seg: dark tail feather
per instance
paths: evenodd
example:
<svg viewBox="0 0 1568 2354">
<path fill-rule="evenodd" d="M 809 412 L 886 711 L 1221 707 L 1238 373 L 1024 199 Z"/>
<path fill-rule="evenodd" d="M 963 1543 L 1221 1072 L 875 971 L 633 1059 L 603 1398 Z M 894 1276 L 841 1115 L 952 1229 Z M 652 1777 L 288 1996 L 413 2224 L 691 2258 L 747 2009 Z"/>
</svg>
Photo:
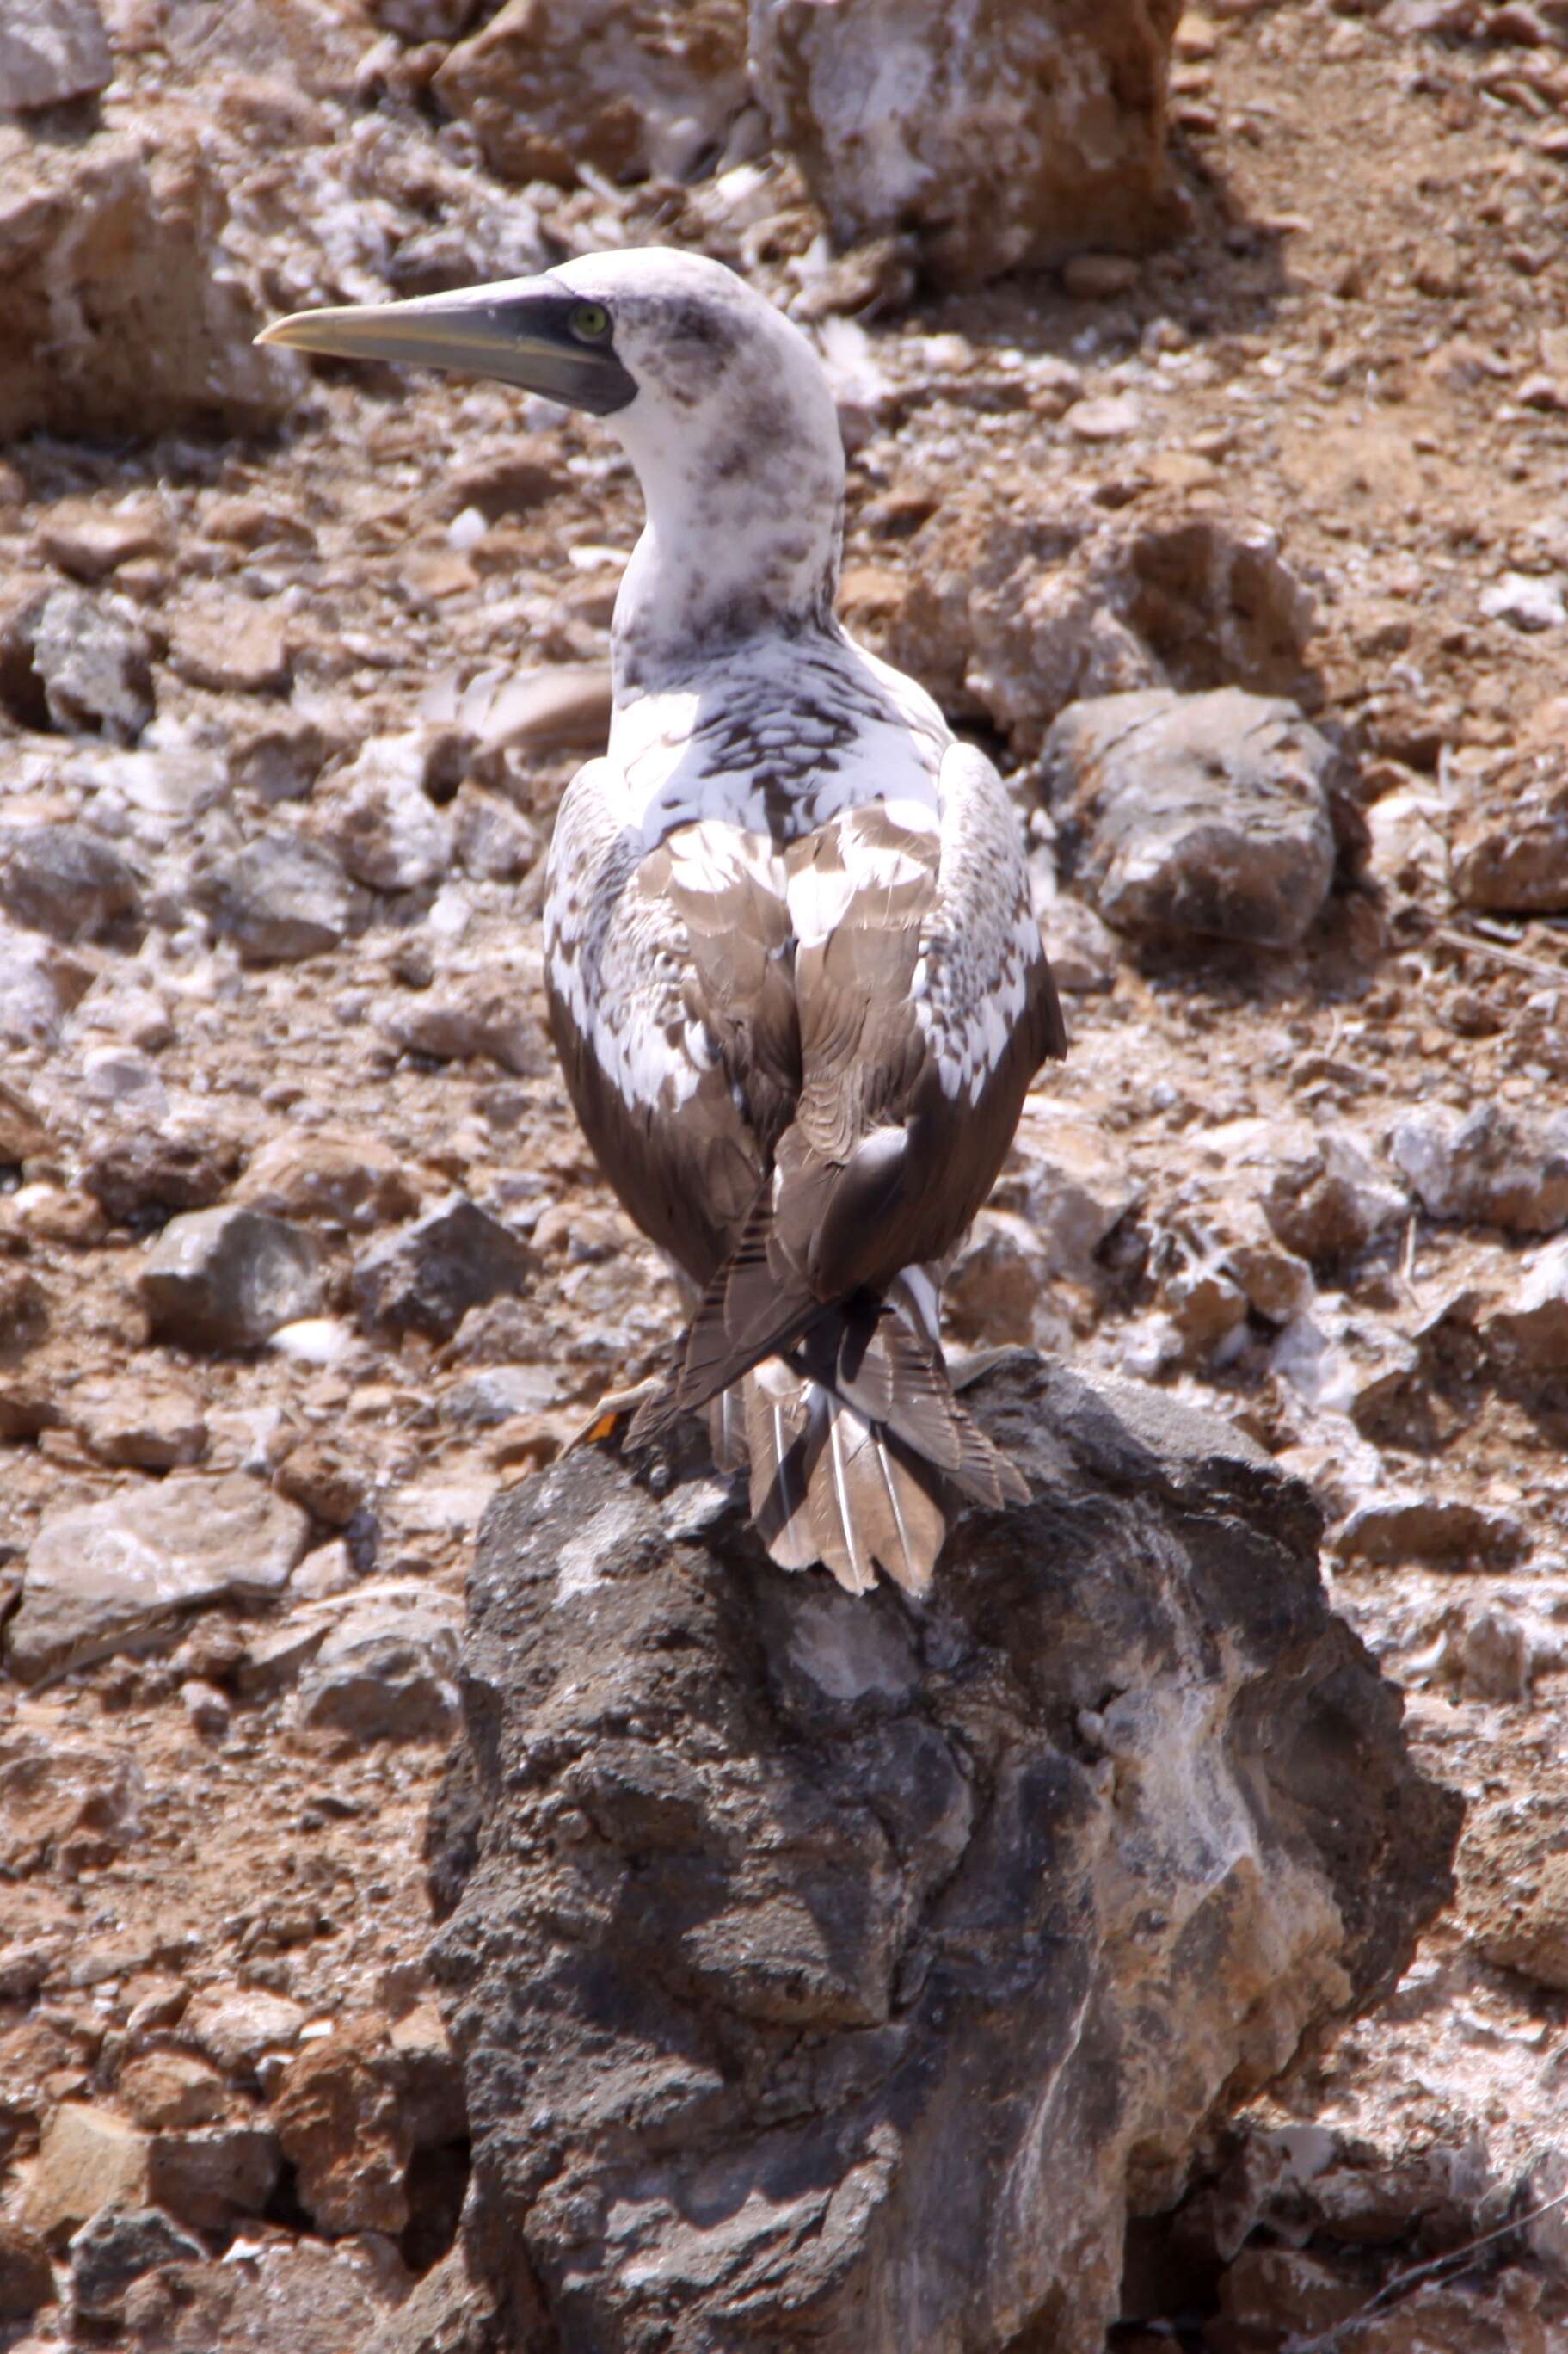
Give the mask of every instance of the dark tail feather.
<svg viewBox="0 0 1568 2354">
<path fill-rule="evenodd" d="M 765 1185 L 754 1203 L 736 1245 L 705 1290 L 682 1345 L 680 1366 L 673 1384 L 673 1404 L 677 1408 L 698 1409 L 771 1354 L 785 1352 L 825 1310 L 802 1277 L 791 1267 L 776 1245 L 770 1185 Z"/>
<path fill-rule="evenodd" d="M 952 1391 L 939 1348 L 889 1302 L 866 1299 L 849 1303 L 814 1326 L 789 1353 L 791 1365 L 853 1407 L 867 1423 L 889 1430 L 921 1459 L 944 1473 L 959 1491 L 991 1509 L 1029 1500 L 1028 1482 L 983 1432 Z"/>
</svg>

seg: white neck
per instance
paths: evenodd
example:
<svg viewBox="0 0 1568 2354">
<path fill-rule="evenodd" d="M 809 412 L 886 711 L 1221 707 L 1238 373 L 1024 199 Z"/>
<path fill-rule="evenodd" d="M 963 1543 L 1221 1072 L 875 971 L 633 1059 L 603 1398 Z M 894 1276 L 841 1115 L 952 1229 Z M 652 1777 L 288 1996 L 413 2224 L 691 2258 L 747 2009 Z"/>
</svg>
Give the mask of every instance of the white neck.
<svg viewBox="0 0 1568 2354">
<path fill-rule="evenodd" d="M 813 359 L 807 369 L 780 371 L 765 350 L 751 381 L 737 385 L 732 369 L 718 413 L 676 416 L 636 403 L 613 423 L 640 476 L 648 520 L 621 584 L 615 612 L 612 655 L 617 704 L 679 680 L 721 648 L 767 635 L 789 637 L 832 629 L 841 547 L 844 467 L 836 411 Z"/>
</svg>

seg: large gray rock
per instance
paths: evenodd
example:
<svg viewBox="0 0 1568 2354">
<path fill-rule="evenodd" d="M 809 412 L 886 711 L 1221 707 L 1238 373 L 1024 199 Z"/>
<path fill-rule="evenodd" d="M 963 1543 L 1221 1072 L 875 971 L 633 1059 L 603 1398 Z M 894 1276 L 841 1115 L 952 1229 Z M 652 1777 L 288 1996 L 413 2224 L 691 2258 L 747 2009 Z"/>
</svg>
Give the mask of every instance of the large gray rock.
<svg viewBox="0 0 1568 2354">
<path fill-rule="evenodd" d="M 1142 244 L 1173 226 L 1164 149 L 1167 72 L 1181 0 L 1051 0 L 1022 8 L 1013 0 L 750 0 L 751 74 L 777 136 L 796 156 L 841 241 L 914 229 L 930 272 L 947 283 L 973 284 L 1011 270 L 1045 265 L 1088 246 Z"/>
<path fill-rule="evenodd" d="M 217 1206 L 171 1218 L 146 1257 L 137 1285 L 154 1335 L 198 1351 L 259 1347 L 281 1325 L 316 1313 L 323 1297 L 319 1245 L 311 1231 L 255 1209 Z"/>
<path fill-rule="evenodd" d="M 453 1195 L 402 1231 L 371 1246 L 355 1261 L 352 1283 L 356 1313 L 364 1329 L 374 1335 L 415 1331 L 437 1340 L 450 1340 L 468 1310 L 522 1288 L 538 1264 L 535 1254 L 498 1219 L 464 1196 Z"/>
<path fill-rule="evenodd" d="M 439 1810 L 433 1882 L 461 1893 L 433 1955 L 465 2073 L 473 2147 L 467 2253 L 501 2295 L 504 2344 L 549 2354 L 971 2354 L 1019 2344 L 1098 2354 L 1118 2300 L 1125 2220 L 1173 2200 L 1200 2129 L 1281 2073 L 1319 2029 L 1389 1988 L 1447 1890 L 1458 1801 L 1420 1779 L 1404 1751 L 1397 1694 L 1323 1597 L 1313 1501 L 1231 1428 L 1124 1386 L 1106 1392 L 1015 1355 L 969 1393 L 988 1428 L 1030 1475 L 1029 1508 L 958 1525 L 925 1607 L 887 1590 L 851 1600 L 820 1575 L 784 1575 L 762 1556 L 730 1484 L 655 1465 L 642 1479 L 586 1449 L 495 1501 L 483 1522 L 471 1585 L 464 1694 L 474 1793 Z"/>
<path fill-rule="evenodd" d="M 299 960 L 340 946 L 354 921 L 356 897 L 339 861 L 330 849 L 293 834 L 263 834 L 198 877 L 192 892 L 197 905 L 207 914 L 215 935 L 233 941 L 242 962 L 258 966 Z"/>
<path fill-rule="evenodd" d="M 1059 821 L 1065 869 L 1109 924 L 1137 934 L 1198 933 L 1272 948 L 1292 946 L 1303 938 L 1327 898 L 1335 870 L 1335 842 L 1327 789 L 1336 755 L 1293 705 L 1228 688 L 1189 698 L 1159 690 L 1102 697 L 1070 706 L 1053 726 L 1043 757 L 1043 785 Z"/>
<path fill-rule="evenodd" d="M 133 1646 L 175 1613 L 225 1598 L 264 1599 L 280 1593 L 304 1550 L 310 1526 L 306 1514 L 258 1481 L 237 1473 L 216 1479 L 175 1473 L 162 1480 L 130 1484 L 96 1503 L 68 1508 L 47 1518 L 28 1552 L 20 1606 L 6 1628 L 5 1665 L 25 1684 Z"/>
<path fill-rule="evenodd" d="M 134 873 L 122 854 L 100 835 L 82 825 L 48 823 L 21 826 L 0 832 L 0 904 L 16 922 L 46 931 L 67 945 L 104 938 L 128 944 L 140 933 L 141 894 Z"/>
</svg>

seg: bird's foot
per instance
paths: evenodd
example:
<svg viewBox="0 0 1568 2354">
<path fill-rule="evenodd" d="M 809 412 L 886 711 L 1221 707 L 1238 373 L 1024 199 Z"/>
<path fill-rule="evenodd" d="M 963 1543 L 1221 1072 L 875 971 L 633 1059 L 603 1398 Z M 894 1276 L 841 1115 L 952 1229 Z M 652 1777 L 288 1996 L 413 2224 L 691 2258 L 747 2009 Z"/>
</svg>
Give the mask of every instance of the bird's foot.
<svg viewBox="0 0 1568 2354">
<path fill-rule="evenodd" d="M 599 1401 L 589 1419 L 567 1440 L 565 1452 L 609 1439 L 623 1421 L 636 1413 L 641 1406 L 661 1394 L 665 1385 L 658 1376 L 652 1376 L 631 1388 L 606 1393 Z"/>
</svg>

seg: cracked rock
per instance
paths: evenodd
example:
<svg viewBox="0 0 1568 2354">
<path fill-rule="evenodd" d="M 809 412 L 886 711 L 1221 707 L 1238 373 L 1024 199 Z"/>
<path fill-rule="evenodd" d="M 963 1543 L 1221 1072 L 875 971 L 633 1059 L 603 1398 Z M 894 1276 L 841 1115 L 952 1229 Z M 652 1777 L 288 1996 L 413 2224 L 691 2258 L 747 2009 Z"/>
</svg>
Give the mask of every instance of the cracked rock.
<svg viewBox="0 0 1568 2354">
<path fill-rule="evenodd" d="M 818 1574 L 786 1577 L 766 1560 L 724 1482 L 680 1485 L 583 1450 L 493 1504 L 478 1542 L 464 1667 L 477 1800 L 477 1866 L 453 1812 L 455 1908 L 433 1951 L 465 2073 L 474 2158 L 463 2245 L 503 2300 L 542 2299 L 562 2349 L 650 2341 L 678 2294 L 683 2344 L 798 2343 L 804 2311 L 820 2354 L 902 2354 L 914 2346 L 1049 2342 L 1054 2354 L 1099 2354 L 1118 2302 L 1128 2196 L 1147 2212 L 1175 2197 L 1197 2133 L 1279 2074 L 1309 2031 L 1391 1988 L 1446 1891 L 1458 1802 L 1414 1773 L 1402 1742 L 1399 1697 L 1322 1596 L 1311 1500 L 1233 1430 L 1140 1392 L 1105 1389 L 1015 1354 L 967 1394 L 1033 1489 L 1026 1511 L 959 1522 L 930 1604 L 915 1613 L 887 1588 L 851 1601 Z"/>
<path fill-rule="evenodd" d="M 1271 948 L 1291 947 L 1305 936 L 1328 896 L 1334 875 L 1336 847 L 1326 788 L 1336 755 L 1293 705 L 1228 688 L 1190 698 L 1158 690 L 1078 702 L 1055 721 L 1042 758 L 1043 782 L 1059 825 L 1067 876 L 1087 894 L 1107 923 L 1133 933 L 1196 933 Z"/>
</svg>

